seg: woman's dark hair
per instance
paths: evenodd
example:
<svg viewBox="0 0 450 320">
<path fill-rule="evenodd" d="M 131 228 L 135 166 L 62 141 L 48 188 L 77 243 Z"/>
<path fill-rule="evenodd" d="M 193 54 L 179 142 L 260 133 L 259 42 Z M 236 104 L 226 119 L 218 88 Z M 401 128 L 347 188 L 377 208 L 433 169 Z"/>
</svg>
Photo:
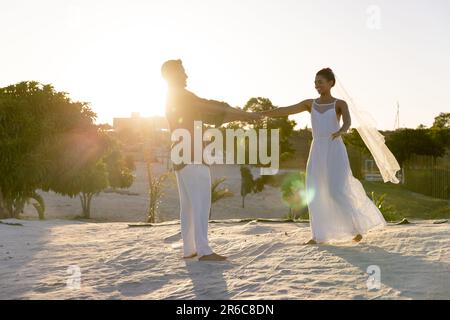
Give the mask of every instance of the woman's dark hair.
<svg viewBox="0 0 450 320">
<path fill-rule="evenodd" d="M 316 76 L 321 76 L 328 80 L 329 81 L 333 81 L 333 87 L 336 83 L 336 81 L 335 76 L 332 70 L 333 69 L 328 68 L 324 68 L 317 72 Z"/>
</svg>

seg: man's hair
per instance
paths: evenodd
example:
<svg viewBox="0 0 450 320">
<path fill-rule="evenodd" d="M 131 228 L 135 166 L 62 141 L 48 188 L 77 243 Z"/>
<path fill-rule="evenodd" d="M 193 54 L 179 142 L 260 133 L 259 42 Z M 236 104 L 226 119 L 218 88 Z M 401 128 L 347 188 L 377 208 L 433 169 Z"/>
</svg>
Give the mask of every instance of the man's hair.
<svg viewBox="0 0 450 320">
<path fill-rule="evenodd" d="M 161 72 L 162 76 L 166 81 L 171 81 L 169 80 L 173 78 L 173 75 L 174 73 L 179 71 L 179 70 L 182 65 L 182 61 L 179 59 L 175 60 L 169 60 L 163 63 L 163 64 L 161 68 Z"/>
</svg>

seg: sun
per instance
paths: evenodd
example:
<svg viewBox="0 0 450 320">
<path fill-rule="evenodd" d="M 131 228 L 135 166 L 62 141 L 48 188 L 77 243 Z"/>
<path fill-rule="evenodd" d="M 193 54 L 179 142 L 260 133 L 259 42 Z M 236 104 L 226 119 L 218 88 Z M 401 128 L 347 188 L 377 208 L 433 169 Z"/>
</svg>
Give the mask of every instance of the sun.
<svg viewBox="0 0 450 320">
<path fill-rule="evenodd" d="M 160 74 L 161 59 L 154 57 L 135 56 L 124 48 L 109 48 L 105 45 L 92 46 L 89 51 L 78 54 L 67 66 L 60 75 L 58 86 L 68 93 L 72 99 L 80 101 L 89 102 L 93 111 L 97 113 L 97 123 L 111 123 L 114 117 L 130 117 L 132 113 L 138 113 L 144 117 L 164 115 L 167 86 Z"/>
</svg>

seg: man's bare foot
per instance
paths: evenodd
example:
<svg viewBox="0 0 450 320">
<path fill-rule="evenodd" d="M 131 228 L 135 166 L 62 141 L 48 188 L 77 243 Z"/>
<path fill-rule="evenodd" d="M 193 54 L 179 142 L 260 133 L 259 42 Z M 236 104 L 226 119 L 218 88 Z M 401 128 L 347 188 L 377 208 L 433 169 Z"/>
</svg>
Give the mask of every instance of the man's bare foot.
<svg viewBox="0 0 450 320">
<path fill-rule="evenodd" d="M 304 245 L 313 245 L 318 243 L 313 239 L 312 239 L 310 240 L 309 241 L 304 243 Z"/>
<path fill-rule="evenodd" d="M 197 256 L 197 253 L 195 253 L 193 254 L 188 256 L 184 256 L 183 259 L 189 259 L 193 258 Z"/>
<path fill-rule="evenodd" d="M 363 238 L 361 234 L 356 235 L 353 239 L 353 241 L 358 242 L 360 242 L 362 239 Z"/>
<path fill-rule="evenodd" d="M 211 253 L 213 254 L 201 256 L 199 259 L 199 261 L 223 261 L 227 259 L 227 257 L 219 255 L 215 253 Z"/>
</svg>

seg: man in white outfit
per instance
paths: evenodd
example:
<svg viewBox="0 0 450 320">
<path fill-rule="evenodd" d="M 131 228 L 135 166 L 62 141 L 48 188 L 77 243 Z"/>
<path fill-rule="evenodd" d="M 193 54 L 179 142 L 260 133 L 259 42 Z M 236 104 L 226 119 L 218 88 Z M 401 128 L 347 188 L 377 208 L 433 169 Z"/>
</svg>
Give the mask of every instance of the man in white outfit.
<svg viewBox="0 0 450 320">
<path fill-rule="evenodd" d="M 209 167 L 205 164 L 193 164 L 194 154 L 194 139 L 191 139 L 191 162 L 174 165 L 178 186 L 180 201 L 180 209 L 181 231 L 183 243 L 184 258 L 192 258 L 198 256 L 200 261 L 217 261 L 226 260 L 225 256 L 214 253 L 208 242 L 208 222 L 211 203 L 211 179 Z M 186 89 L 187 77 L 181 60 L 169 60 L 162 65 L 161 72 L 168 85 L 168 92 L 166 102 L 166 115 L 171 133 L 174 129 L 184 129 L 189 131 L 191 137 L 194 137 L 194 121 L 201 121 L 205 124 L 212 124 L 217 127 L 224 123 L 238 120 L 242 121 L 260 119 L 260 115 L 249 113 L 233 108 L 228 103 L 200 98 Z"/>
</svg>

